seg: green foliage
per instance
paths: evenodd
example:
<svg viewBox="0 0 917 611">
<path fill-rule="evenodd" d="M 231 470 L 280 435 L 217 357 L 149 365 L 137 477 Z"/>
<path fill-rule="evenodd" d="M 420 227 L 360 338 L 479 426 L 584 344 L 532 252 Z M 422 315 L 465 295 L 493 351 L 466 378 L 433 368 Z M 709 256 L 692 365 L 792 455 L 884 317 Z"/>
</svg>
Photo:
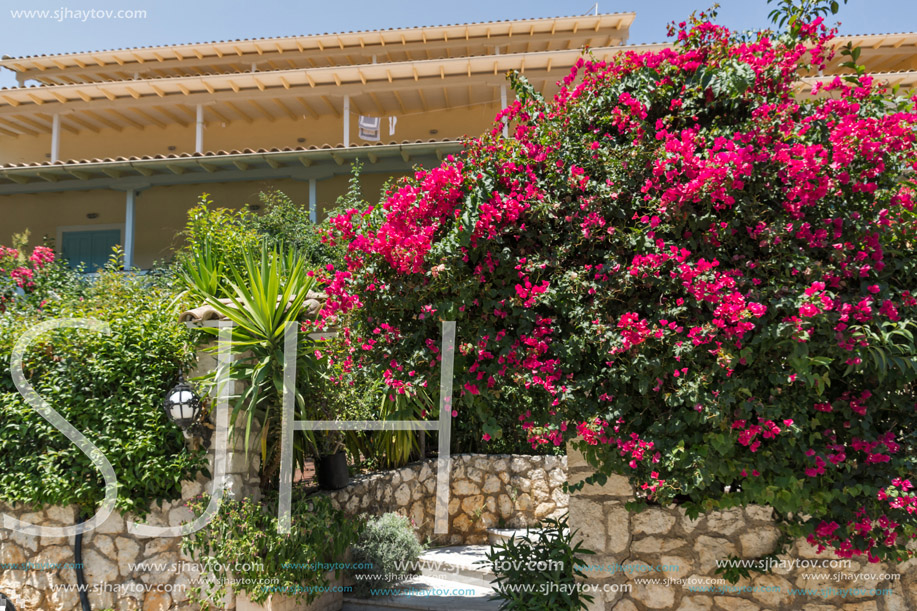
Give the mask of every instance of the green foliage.
<svg viewBox="0 0 917 611">
<path fill-rule="evenodd" d="M 439 378 L 438 343 L 442 321 L 457 321 L 453 410 L 463 419 L 480 421 L 482 434 L 497 439 L 504 422 L 516 417 L 535 444 L 574 443 L 601 472 L 627 474 L 640 497 L 665 505 L 679 501 L 691 515 L 753 504 L 771 505 L 784 532 L 850 555 L 893 562 L 914 553 L 903 546 L 917 532 L 912 481 L 915 472 L 917 279 L 914 104 L 853 73 L 820 91 L 818 96 L 799 95 L 800 76 L 820 69 L 834 43 L 819 23 L 799 27 L 798 36 L 763 32 L 734 35 L 714 24 L 692 20 L 671 31 L 679 42 L 662 53 L 622 54 L 609 63 L 584 60 L 547 102 L 520 85 L 516 104 L 505 112 L 516 127 L 507 139 L 499 125 L 436 168 L 418 172 L 371 211 L 351 210 L 334 219 L 331 239 L 348 242 L 351 264 L 329 282 L 329 313 L 338 305 L 352 318 L 356 363 L 384 375 L 394 393 L 434 387 Z"/>
<path fill-rule="evenodd" d="M 190 598 L 205 611 L 221 609 L 223 597 L 230 588 L 234 593 L 243 592 L 256 604 L 265 602 L 272 593 L 279 593 L 308 603 L 321 596 L 321 588 L 328 585 L 322 565 L 341 561 L 347 549 L 358 537 L 362 528 L 362 523 L 333 508 L 327 498 L 317 496 L 297 499 L 292 506 L 292 529 L 289 535 L 278 535 L 278 520 L 269 503 L 263 505 L 248 498 L 242 500 L 224 499 L 217 514 L 205 528 L 182 539 L 182 548 L 215 578 L 190 589 Z M 199 516 L 210 500 L 205 496 L 188 504 Z"/>
<path fill-rule="evenodd" d="M 810 22 L 819 17 L 823 18 L 830 14 L 835 15 L 840 11 L 840 3 L 836 0 L 767 0 L 767 4 L 776 4 L 777 8 L 773 9 L 768 16 L 771 22 L 782 28 L 787 27 L 794 35 L 798 30 L 798 24 Z M 847 0 L 842 1 L 847 5 Z"/>
<path fill-rule="evenodd" d="M 250 227 L 277 247 L 291 248 L 300 253 L 311 267 L 323 267 L 330 263 L 336 264 L 342 260 L 335 248 L 322 244 L 317 228 L 317 224 L 311 221 L 308 209 L 293 202 L 291 198 L 282 192 L 274 190 L 259 193 L 259 200 L 264 208 L 262 214 L 253 214 L 248 216 Z"/>
<path fill-rule="evenodd" d="M 245 254 L 257 249 L 262 239 L 252 225 L 251 214 L 244 210 L 235 210 L 214 206 L 207 193 L 201 196 L 197 205 L 188 211 L 188 220 L 184 229 L 179 235 L 186 244 L 176 252 L 176 262 L 181 270 L 198 269 L 200 275 L 199 282 L 210 282 L 199 286 L 206 286 L 209 294 L 219 297 L 227 296 L 232 292 L 227 283 L 232 279 L 226 269 L 242 268 Z"/>
<path fill-rule="evenodd" d="M 574 542 L 575 531 L 570 532 L 565 515 L 557 519 L 545 519 L 536 530 L 528 529 L 525 537 L 513 537 L 492 547 L 486 555 L 496 577 L 494 584 L 495 595 L 492 599 L 501 601 L 501 611 L 571 611 L 587 609 L 587 605 L 593 601 L 593 596 L 583 593 L 576 589 L 577 577 L 588 577 L 578 568 L 583 562 L 581 556 L 593 555 L 593 551 L 583 548 L 582 542 Z M 533 586 L 532 591 L 525 589 Z"/>
<path fill-rule="evenodd" d="M 501 410 L 492 414 L 493 421 L 498 428 L 489 441 L 483 439 L 481 429 L 481 420 L 477 418 L 454 418 L 452 425 L 452 452 L 459 453 L 506 454 L 535 455 L 550 455 L 561 456 L 565 454 L 565 447 L 549 444 L 539 444 L 534 447 L 529 440 L 527 432 L 519 426 L 518 416 L 509 410 Z"/>
<path fill-rule="evenodd" d="M 358 596 L 367 596 L 371 589 L 390 587 L 396 583 L 391 576 L 416 572 L 417 562 L 423 550 L 414 533 L 411 522 L 407 517 L 392 512 L 369 520 L 359 539 L 354 545 L 352 551 L 353 564 L 370 564 L 373 569 L 365 571 L 361 569 L 354 572 L 362 576 L 355 582 L 354 591 Z M 404 568 L 413 567 L 414 571 Z"/>
<path fill-rule="evenodd" d="M 189 290 L 233 323 L 231 350 L 242 358 L 236 359 L 227 375 L 228 379 L 245 382 L 245 389 L 236 399 L 232 417 L 232 423 L 238 423 L 240 416 L 245 425 L 245 451 L 250 451 L 252 432 L 257 423 L 261 428 L 260 439 L 263 485 L 278 471 L 280 458 L 279 440 L 283 391 L 284 333 L 289 324 L 299 326 L 306 309 L 306 300 L 315 281 L 305 267 L 305 260 L 298 252 L 291 250 L 283 253 L 263 242 L 258 254 L 248 250 L 243 253 L 241 266 L 223 269 L 229 276 L 224 283 L 229 303 L 225 303 L 210 292 L 214 286 L 211 276 L 202 276 L 190 265 L 184 266 L 184 280 Z M 294 455 L 297 467 L 302 467 L 306 456 L 305 435 L 297 435 L 295 439 Z M 308 367 L 312 357 L 308 351 L 308 340 L 300 337 L 298 365 Z M 297 419 L 302 419 L 305 402 L 302 393 L 296 393 Z M 211 327 L 201 330 L 216 336 L 219 330 Z M 211 372 L 210 379 L 218 379 L 219 372 Z"/>
<path fill-rule="evenodd" d="M 93 284 L 80 287 L 79 295 L 59 295 L 39 309 L 23 305 L 0 314 L 0 359 L 8 363 L 13 346 L 24 331 L 43 321 L 56 318 L 92 318 L 111 324 L 111 334 L 72 329 L 52 331 L 35 342 L 23 361 L 27 378 L 45 400 L 103 451 L 113 466 L 119 482 L 117 509 L 144 513 L 152 501 L 178 498 L 183 480 L 191 479 L 205 467 L 204 455 L 187 450 L 180 432 L 168 419 L 160 407 L 163 395 L 177 379 L 179 367 L 189 365 L 194 356 L 188 330 L 177 322 L 177 308 L 170 295 L 151 289 L 142 277 L 115 273 L 104 269 Z M 77 504 L 87 509 L 96 506 L 103 497 L 103 484 L 99 472 L 81 451 L 32 409 L 17 391 L 7 369 L 0 377 L 0 500 L 37 506 Z"/>
</svg>

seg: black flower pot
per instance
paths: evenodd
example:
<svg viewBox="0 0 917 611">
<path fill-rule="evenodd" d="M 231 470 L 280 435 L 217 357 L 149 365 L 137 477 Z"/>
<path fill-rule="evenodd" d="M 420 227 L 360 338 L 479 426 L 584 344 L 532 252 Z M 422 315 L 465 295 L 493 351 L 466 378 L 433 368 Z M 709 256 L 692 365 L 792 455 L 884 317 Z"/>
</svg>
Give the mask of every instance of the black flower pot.
<svg viewBox="0 0 917 611">
<path fill-rule="evenodd" d="M 346 487 L 349 483 L 350 479 L 346 457 L 346 452 L 341 451 L 333 455 L 320 457 L 318 462 L 317 471 L 317 476 L 319 487 L 326 490 L 337 490 Z"/>
</svg>

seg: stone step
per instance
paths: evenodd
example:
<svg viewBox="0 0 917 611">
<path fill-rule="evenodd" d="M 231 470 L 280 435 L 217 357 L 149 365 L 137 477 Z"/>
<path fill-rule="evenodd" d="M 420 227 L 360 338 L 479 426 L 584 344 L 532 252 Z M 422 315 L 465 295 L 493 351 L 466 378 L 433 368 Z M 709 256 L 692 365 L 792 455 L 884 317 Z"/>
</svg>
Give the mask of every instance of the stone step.
<svg viewBox="0 0 917 611">
<path fill-rule="evenodd" d="M 521 539 L 527 539 L 533 542 L 538 541 L 541 531 L 538 529 L 505 529 L 491 528 L 487 530 L 489 544 L 494 545 L 502 543 L 512 538 Z"/>
<path fill-rule="evenodd" d="M 500 544 L 512 538 L 523 539 L 528 539 L 535 540 L 537 537 L 537 531 L 529 531 L 525 529 L 491 528 L 487 530 L 489 544 L 493 545 Z"/>
<path fill-rule="evenodd" d="M 495 577 L 490 565 L 486 558 L 486 554 L 491 547 L 484 545 L 468 545 L 466 546 L 452 546 L 429 549 L 420 555 L 421 572 L 423 576 L 441 580 L 452 581 L 488 588 Z"/>
<path fill-rule="evenodd" d="M 342 611 L 391 611 L 395 610 L 414 611 L 497 611 L 500 606 L 498 601 L 489 599 L 493 594 L 493 590 L 489 588 L 450 580 L 446 580 L 420 575 L 393 588 L 406 591 L 406 594 L 382 597 L 360 598 L 345 596 Z"/>
</svg>

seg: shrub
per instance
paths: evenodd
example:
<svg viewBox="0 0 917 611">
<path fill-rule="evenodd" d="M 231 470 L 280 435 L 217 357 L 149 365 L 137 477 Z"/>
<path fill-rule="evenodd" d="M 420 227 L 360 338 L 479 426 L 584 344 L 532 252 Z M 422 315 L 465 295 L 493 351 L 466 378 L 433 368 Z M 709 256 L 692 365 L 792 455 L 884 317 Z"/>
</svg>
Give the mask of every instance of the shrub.
<svg viewBox="0 0 917 611">
<path fill-rule="evenodd" d="M 545 519 L 537 529 L 527 529 L 525 537 L 514 537 L 491 547 L 486 557 L 495 574 L 494 589 L 496 594 L 492 599 L 501 601 L 501 609 L 508 611 L 573 611 L 587 609 L 594 596 L 581 593 L 576 587 L 578 577 L 588 577 L 580 569 L 583 563 L 581 556 L 593 555 L 593 551 L 583 548 L 582 542 L 574 542 L 576 531 L 569 531 L 566 515 L 559 519 Z"/>
<path fill-rule="evenodd" d="M 233 292 L 229 284 L 232 279 L 230 270 L 244 268 L 244 255 L 259 248 L 262 238 L 251 226 L 251 214 L 245 210 L 236 210 L 213 206 L 208 194 L 204 193 L 200 198 L 197 205 L 189 210 L 187 223 L 179 236 L 184 242 L 176 253 L 175 260 L 179 269 L 195 265 L 201 275 L 206 275 L 213 284 L 209 289 L 209 293 L 219 297 L 223 297 Z"/>
<path fill-rule="evenodd" d="M 358 537 L 362 524 L 332 507 L 328 499 L 321 497 L 300 497 L 292 504 L 292 529 L 289 535 L 278 535 L 278 520 L 273 502 L 262 504 L 248 498 L 240 500 L 224 499 L 218 512 L 205 528 L 182 539 L 182 549 L 194 557 L 210 577 L 202 576 L 201 584 L 190 589 L 190 598 L 204 611 L 220 609 L 229 584 L 233 593 L 244 592 L 256 604 L 266 602 L 273 592 L 308 602 L 318 599 L 327 583 L 324 566 L 341 561 L 347 549 Z M 205 495 L 188 505 L 199 516 L 210 500 Z"/>
<path fill-rule="evenodd" d="M 12 248 L 0 245 L 0 312 L 2 312 L 14 301 L 21 305 L 39 306 L 48 299 L 58 299 L 64 295 L 71 297 L 79 296 L 85 287 L 85 282 L 78 272 L 70 269 L 66 262 L 56 257 L 53 250 L 47 246 L 36 246 L 27 252 L 29 234 L 28 230 L 23 233 L 14 235 Z"/>
<path fill-rule="evenodd" d="M 398 582 L 396 576 L 416 572 L 417 563 L 423 548 L 417 541 L 411 522 L 407 517 L 392 512 L 368 520 L 365 529 L 352 550 L 353 564 L 371 565 L 371 570 L 355 570 L 359 576 L 354 586 L 354 592 L 359 596 L 368 596 L 371 589 L 388 587 Z"/>
<path fill-rule="evenodd" d="M 696 18 L 674 30 L 676 47 L 657 52 L 621 54 L 609 63 L 579 60 L 552 101 L 544 101 L 520 78 L 516 78 L 517 101 L 497 117 L 513 124 L 511 139 L 503 139 L 501 123 L 438 168 L 418 172 L 371 210 L 353 209 L 331 220 L 330 242 L 348 245 L 348 266 L 326 274 L 328 322 L 353 320 L 353 363 L 383 375 L 391 395 L 412 395 L 439 382 L 441 320 L 457 321 L 454 416 L 479 419 L 485 439 L 500 434 L 496 412 L 511 410 L 536 444 L 574 442 L 603 476 L 626 472 L 646 502 L 684 500 L 690 513 L 755 503 L 771 505 L 786 532 L 841 554 L 894 561 L 911 553 L 903 545 L 917 530 L 917 496 L 914 492 L 917 358 L 917 260 L 914 255 L 917 148 L 915 100 L 897 98 L 854 65 L 849 76 L 816 86 L 819 95 L 796 99 L 800 73 L 815 73 L 826 60 L 831 35 L 819 21 L 794 21 L 793 33 L 738 34 Z"/>
<path fill-rule="evenodd" d="M 161 409 L 162 396 L 177 381 L 179 366 L 188 366 L 194 357 L 188 330 L 177 322 L 178 312 L 169 295 L 149 288 L 141 278 L 105 270 L 81 297 L 64 296 L 45 303 L 43 308 L 16 307 L 0 315 L 0 359 L 8 363 L 13 346 L 24 331 L 43 321 L 56 318 L 93 318 L 110 324 L 111 334 L 75 329 L 52 331 L 38 339 L 24 357 L 24 371 L 37 392 L 68 421 L 100 448 L 114 468 L 119 484 L 116 508 L 143 514 L 152 501 L 179 498 L 182 480 L 193 479 L 206 465 L 204 454 L 187 450 L 181 433 Z M 92 509 L 105 497 L 101 475 L 88 457 L 27 404 L 14 385 L 8 367 L 0 376 L 0 500 L 39 506 L 75 504 Z"/>
<path fill-rule="evenodd" d="M 336 251 L 322 242 L 318 230 L 319 225 L 311 221 L 308 209 L 295 203 L 288 195 L 276 190 L 270 190 L 259 193 L 259 200 L 264 208 L 262 213 L 249 215 L 250 225 L 258 234 L 264 236 L 274 245 L 294 249 L 302 255 L 311 267 L 323 267 L 330 263 L 338 263 L 340 259 Z"/>
</svg>

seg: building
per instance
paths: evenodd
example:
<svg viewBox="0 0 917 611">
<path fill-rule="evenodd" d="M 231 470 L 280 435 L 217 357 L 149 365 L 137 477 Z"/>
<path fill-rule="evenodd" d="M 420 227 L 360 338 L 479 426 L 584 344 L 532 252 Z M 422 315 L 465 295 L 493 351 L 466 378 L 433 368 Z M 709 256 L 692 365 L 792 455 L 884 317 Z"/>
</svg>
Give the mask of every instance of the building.
<svg viewBox="0 0 917 611">
<path fill-rule="evenodd" d="M 461 149 L 463 137 L 482 133 L 511 95 L 504 75 L 516 69 L 548 96 L 587 46 L 601 60 L 627 49 L 649 50 L 663 45 L 624 46 L 634 12 L 176 45 L 2 59 L 0 65 L 15 72 L 20 87 L 0 89 L 0 243 L 28 227 L 34 239 L 49 238 L 66 257 L 95 266 L 107 259 L 113 244 L 123 244 L 126 266 L 145 268 L 168 255 L 188 210 L 205 191 L 220 205 L 237 207 L 256 202 L 258 192 L 274 187 L 307 204 L 315 220 L 344 192 L 354 159 L 364 163 L 363 188 L 371 196 L 390 178 L 408 173 L 415 164 L 430 165 Z M 865 48 L 860 60 L 889 79 L 913 88 L 917 74 L 916 34 L 847 37 Z M 826 72 L 844 71 L 836 60 Z"/>
</svg>

